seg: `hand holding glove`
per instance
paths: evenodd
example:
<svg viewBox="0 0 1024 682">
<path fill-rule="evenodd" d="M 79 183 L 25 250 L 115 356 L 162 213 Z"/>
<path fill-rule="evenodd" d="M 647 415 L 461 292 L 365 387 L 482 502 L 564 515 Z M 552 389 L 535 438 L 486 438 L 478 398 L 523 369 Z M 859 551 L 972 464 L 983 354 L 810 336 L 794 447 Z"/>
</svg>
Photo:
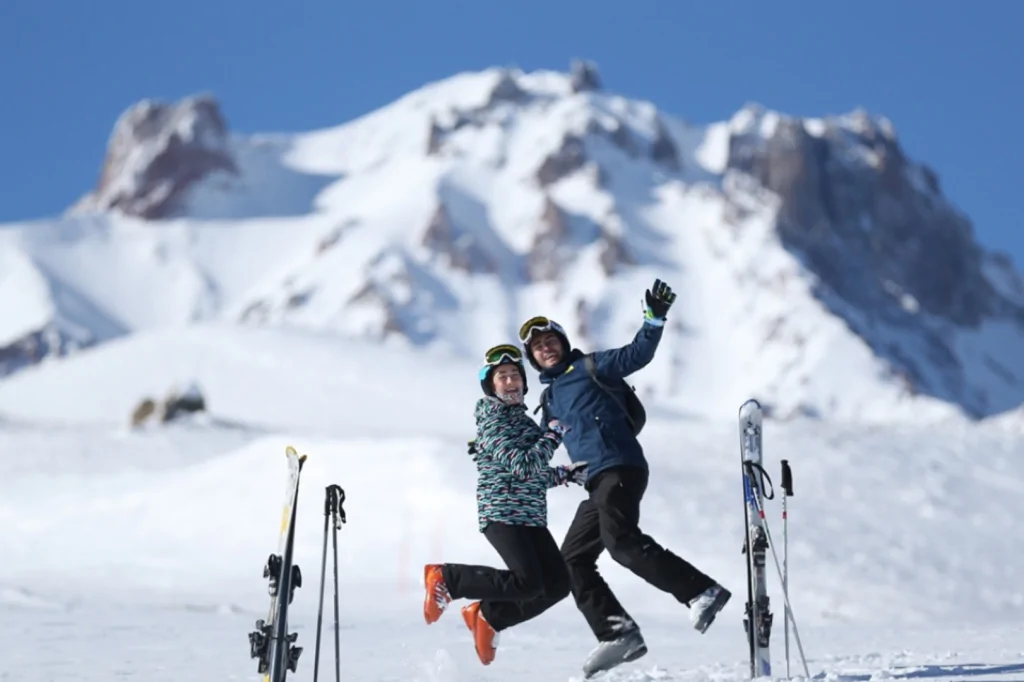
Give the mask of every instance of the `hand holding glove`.
<svg viewBox="0 0 1024 682">
<path fill-rule="evenodd" d="M 570 483 L 574 483 L 578 485 L 583 485 L 586 477 L 586 471 L 588 464 L 585 462 L 575 462 L 568 465 L 559 465 L 553 468 L 556 480 L 559 485 L 567 485 Z"/>
<path fill-rule="evenodd" d="M 549 421 L 547 426 L 548 430 L 557 434 L 560 439 L 564 437 L 564 434 L 571 428 L 568 426 L 563 424 L 556 419 L 553 419 Z"/>
<path fill-rule="evenodd" d="M 670 308 L 675 301 L 677 296 L 668 285 L 659 279 L 656 279 L 652 287 L 646 291 L 645 297 L 646 301 L 645 312 L 645 318 L 649 320 L 664 320 Z"/>
</svg>

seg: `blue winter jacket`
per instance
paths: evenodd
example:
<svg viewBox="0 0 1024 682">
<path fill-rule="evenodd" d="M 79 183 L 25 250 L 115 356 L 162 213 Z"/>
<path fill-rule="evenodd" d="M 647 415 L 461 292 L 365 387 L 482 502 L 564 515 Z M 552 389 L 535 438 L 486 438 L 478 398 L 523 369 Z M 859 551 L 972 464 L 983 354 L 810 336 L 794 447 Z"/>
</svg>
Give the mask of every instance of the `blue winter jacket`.
<svg viewBox="0 0 1024 682">
<path fill-rule="evenodd" d="M 603 471 L 614 466 L 633 466 L 646 469 L 648 465 L 641 446 L 634 435 L 623 406 L 625 402 L 621 396 L 618 402 L 593 381 L 584 364 L 584 353 L 574 348 L 561 364 L 540 372 L 540 382 L 549 386 L 543 407 L 547 419 L 557 419 L 571 428 L 564 435 L 563 444 L 571 461 L 587 461 L 587 481 Z M 663 320 L 645 321 L 632 342 L 622 347 L 593 353 L 596 374 L 608 385 L 615 386 L 612 380 L 626 377 L 650 364 L 663 334 Z"/>
</svg>

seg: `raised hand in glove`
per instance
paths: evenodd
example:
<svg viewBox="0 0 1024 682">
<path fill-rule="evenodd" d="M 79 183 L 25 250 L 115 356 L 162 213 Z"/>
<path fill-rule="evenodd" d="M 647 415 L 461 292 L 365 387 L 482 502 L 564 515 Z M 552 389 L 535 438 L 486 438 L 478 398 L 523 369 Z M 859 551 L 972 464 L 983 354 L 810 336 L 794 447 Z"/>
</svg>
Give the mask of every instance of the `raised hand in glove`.
<svg viewBox="0 0 1024 682">
<path fill-rule="evenodd" d="M 567 485 L 570 483 L 574 483 L 578 485 L 583 485 L 586 477 L 586 471 L 588 464 L 585 462 L 575 462 L 568 465 L 559 465 L 553 468 L 556 481 L 560 485 Z"/>
<path fill-rule="evenodd" d="M 670 308 L 675 301 L 677 296 L 668 285 L 659 279 L 656 279 L 652 287 L 646 291 L 646 297 L 645 317 L 649 320 L 664 320 Z"/>
</svg>

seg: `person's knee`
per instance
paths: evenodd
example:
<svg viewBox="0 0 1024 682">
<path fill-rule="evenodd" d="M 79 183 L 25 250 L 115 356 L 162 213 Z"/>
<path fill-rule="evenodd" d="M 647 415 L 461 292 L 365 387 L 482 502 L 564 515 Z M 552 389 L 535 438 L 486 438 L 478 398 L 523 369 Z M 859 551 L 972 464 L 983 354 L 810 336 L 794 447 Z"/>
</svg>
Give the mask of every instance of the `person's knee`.
<svg viewBox="0 0 1024 682">
<path fill-rule="evenodd" d="M 645 551 L 642 534 L 638 532 L 625 533 L 605 536 L 603 542 L 612 559 L 626 568 L 630 568 L 645 555 Z"/>
<path fill-rule="evenodd" d="M 591 557 L 580 554 L 563 555 L 564 566 L 570 581 L 577 578 L 582 575 L 591 572 L 596 571 L 596 563 Z"/>
<path fill-rule="evenodd" d="M 567 597 L 570 593 L 571 581 L 568 566 L 562 565 L 561 570 L 552 570 L 546 575 L 546 579 L 544 593 L 547 598 L 557 601 L 559 601 Z"/>
<path fill-rule="evenodd" d="M 516 574 L 518 585 L 524 599 L 529 599 L 538 597 L 546 593 L 547 586 L 547 582 L 543 573 L 537 572 L 522 572 Z"/>
</svg>

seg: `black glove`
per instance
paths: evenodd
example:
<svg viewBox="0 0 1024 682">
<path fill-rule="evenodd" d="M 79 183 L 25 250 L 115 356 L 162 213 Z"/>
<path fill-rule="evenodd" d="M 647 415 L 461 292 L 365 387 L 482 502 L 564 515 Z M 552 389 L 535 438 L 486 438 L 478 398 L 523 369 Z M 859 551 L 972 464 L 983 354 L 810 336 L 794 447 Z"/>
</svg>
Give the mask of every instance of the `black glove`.
<svg viewBox="0 0 1024 682">
<path fill-rule="evenodd" d="M 676 299 L 676 295 L 669 286 L 659 279 L 656 279 L 652 288 L 646 291 L 646 302 L 645 317 L 649 319 L 665 319 L 670 308 Z"/>
</svg>

